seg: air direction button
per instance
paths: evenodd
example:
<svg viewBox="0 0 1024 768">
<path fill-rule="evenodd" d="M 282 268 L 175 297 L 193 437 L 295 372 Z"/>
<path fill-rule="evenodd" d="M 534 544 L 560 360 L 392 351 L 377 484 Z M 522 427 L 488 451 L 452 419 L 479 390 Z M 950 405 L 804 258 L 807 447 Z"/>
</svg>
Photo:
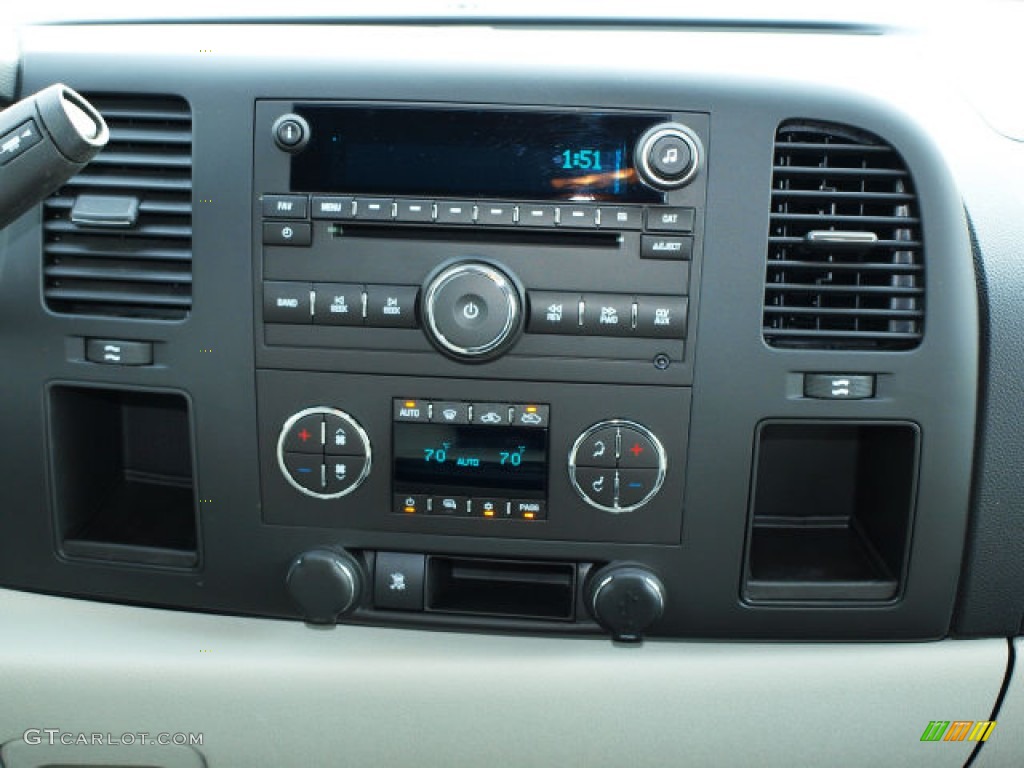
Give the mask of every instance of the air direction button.
<svg viewBox="0 0 1024 768">
<path fill-rule="evenodd" d="M 584 439 L 576 450 L 575 459 L 577 466 L 584 467 L 615 467 L 617 459 L 618 429 L 614 427 L 607 427 L 594 432 Z"/>
</svg>

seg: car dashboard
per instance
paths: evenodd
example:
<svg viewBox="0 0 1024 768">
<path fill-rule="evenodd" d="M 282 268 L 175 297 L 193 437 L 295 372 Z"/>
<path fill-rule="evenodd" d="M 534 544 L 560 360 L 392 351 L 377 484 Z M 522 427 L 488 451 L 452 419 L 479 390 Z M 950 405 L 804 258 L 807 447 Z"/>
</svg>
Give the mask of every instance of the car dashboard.
<svg viewBox="0 0 1024 768">
<path fill-rule="evenodd" d="M 1024 753 L 1024 694 L 1015 664 L 1024 615 L 1020 403 L 1020 267 L 1024 121 L 1008 102 L 1009 29 L 1020 28 L 1012 7 L 986 6 L 985 23 L 807 16 L 515 15 L 478 7 L 349 17 L 106 19 L 19 26 L 5 96 L 11 102 L 59 82 L 76 89 L 104 117 L 111 138 L 95 160 L 0 232 L 0 349 L 5 354 L 0 532 L 0 765 L 197 765 L 578 763 L 1016 765 Z M 31 155 L 15 134 L 0 139 L 0 175 Z"/>
</svg>

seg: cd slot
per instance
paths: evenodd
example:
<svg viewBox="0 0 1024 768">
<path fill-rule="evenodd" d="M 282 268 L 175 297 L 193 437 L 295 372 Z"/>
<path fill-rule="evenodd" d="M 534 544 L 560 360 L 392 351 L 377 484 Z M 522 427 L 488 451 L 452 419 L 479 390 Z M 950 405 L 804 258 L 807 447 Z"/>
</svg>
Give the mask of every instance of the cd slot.
<svg viewBox="0 0 1024 768">
<path fill-rule="evenodd" d="M 433 225 L 426 227 L 354 223 L 342 225 L 333 225 L 328 229 L 333 238 L 353 238 L 443 242 L 533 245 L 550 245 L 599 248 L 618 248 L 622 240 L 622 233 L 611 231 L 536 230 Z"/>
</svg>

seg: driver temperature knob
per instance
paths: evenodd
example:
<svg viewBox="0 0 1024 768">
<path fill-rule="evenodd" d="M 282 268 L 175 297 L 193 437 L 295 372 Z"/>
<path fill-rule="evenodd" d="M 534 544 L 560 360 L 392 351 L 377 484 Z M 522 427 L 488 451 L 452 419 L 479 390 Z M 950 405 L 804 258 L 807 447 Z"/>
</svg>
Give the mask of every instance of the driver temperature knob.
<svg viewBox="0 0 1024 768">
<path fill-rule="evenodd" d="M 665 587 L 654 573 L 643 566 L 619 563 L 612 563 L 596 571 L 589 580 L 587 601 L 590 611 L 597 622 L 611 633 L 616 641 L 637 641 L 648 628 L 661 618 L 665 605 Z"/>
<path fill-rule="evenodd" d="M 364 589 L 364 579 L 361 568 L 353 556 L 342 548 L 324 548 L 310 550 L 299 555 L 292 561 L 286 577 L 286 589 L 306 622 L 320 624 L 333 624 L 340 617 L 354 611 L 361 601 Z"/>
<path fill-rule="evenodd" d="M 522 304 L 519 291 L 512 279 L 498 268 L 483 262 L 466 261 L 450 265 L 429 279 L 425 287 L 422 309 L 424 316 L 424 327 L 432 342 L 445 353 L 458 359 L 480 361 L 496 357 L 512 344 L 522 324 Z"/>
</svg>

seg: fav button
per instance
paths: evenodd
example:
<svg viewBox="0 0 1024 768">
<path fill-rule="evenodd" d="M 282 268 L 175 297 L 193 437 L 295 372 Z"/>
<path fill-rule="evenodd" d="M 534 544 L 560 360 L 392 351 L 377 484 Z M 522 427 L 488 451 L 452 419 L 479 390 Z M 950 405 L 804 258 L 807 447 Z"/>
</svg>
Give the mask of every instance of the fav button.
<svg viewBox="0 0 1024 768">
<path fill-rule="evenodd" d="M 305 219 L 308 215 L 308 198 L 304 195 L 264 195 L 262 199 L 262 211 L 265 218 Z"/>
</svg>

